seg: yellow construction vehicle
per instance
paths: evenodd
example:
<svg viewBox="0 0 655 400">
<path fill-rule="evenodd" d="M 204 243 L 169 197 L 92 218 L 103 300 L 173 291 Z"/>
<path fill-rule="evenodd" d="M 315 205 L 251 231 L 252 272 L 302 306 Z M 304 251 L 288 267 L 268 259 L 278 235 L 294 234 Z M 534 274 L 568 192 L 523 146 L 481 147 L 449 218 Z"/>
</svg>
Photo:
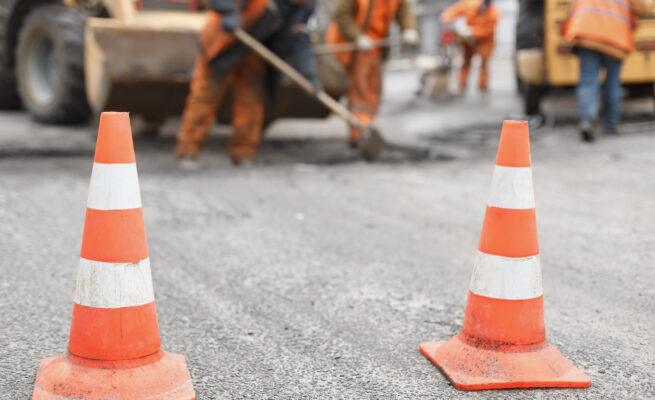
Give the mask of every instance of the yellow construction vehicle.
<svg viewBox="0 0 655 400">
<path fill-rule="evenodd" d="M 18 107 L 20 103 L 37 120 L 50 123 L 76 123 L 86 121 L 90 115 L 106 110 L 128 111 L 151 122 L 155 127 L 167 117 L 181 115 L 187 93 L 193 65 L 198 50 L 197 37 L 204 23 L 205 13 L 168 10 L 137 10 L 134 0 L 64 0 L 64 3 L 46 0 L 0 0 L 0 108 Z M 269 101 L 267 109 L 267 122 L 283 117 L 325 118 L 330 111 L 305 94 L 301 88 L 289 84 L 281 86 L 274 101 Z M 331 64 L 328 57 L 319 59 L 320 78 L 330 95 L 338 96 L 346 91 L 347 81 Z M 219 119 L 228 121 L 231 108 L 228 103 L 219 114 Z M 198 0 L 188 0 L 199 5 Z"/>
<path fill-rule="evenodd" d="M 561 33 L 561 25 L 569 15 L 571 0 L 520 0 L 519 16 L 516 29 L 516 50 L 517 82 L 522 95 L 526 114 L 535 115 L 540 113 L 540 101 L 554 88 L 572 88 L 577 84 L 579 77 L 579 61 Z M 625 59 L 621 73 L 621 80 L 630 97 L 654 96 L 655 85 L 655 5 L 650 14 L 639 20 L 639 26 L 635 33 L 635 50 Z"/>
</svg>

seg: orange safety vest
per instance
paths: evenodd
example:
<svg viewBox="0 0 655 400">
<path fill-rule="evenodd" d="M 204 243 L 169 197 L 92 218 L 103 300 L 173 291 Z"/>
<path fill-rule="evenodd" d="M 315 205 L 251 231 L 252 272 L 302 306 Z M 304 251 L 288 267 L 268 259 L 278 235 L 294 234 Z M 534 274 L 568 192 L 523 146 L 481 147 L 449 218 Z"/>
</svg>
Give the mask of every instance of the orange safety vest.
<svg viewBox="0 0 655 400">
<path fill-rule="evenodd" d="M 589 39 L 609 44 L 627 52 L 633 51 L 633 31 L 636 27 L 636 20 L 632 17 L 630 0 L 574 0 L 571 7 L 571 14 L 566 23 L 565 36 L 570 41 L 577 39 Z"/>
<path fill-rule="evenodd" d="M 395 18 L 401 0 L 357 0 L 357 9 L 355 19 L 358 26 L 365 29 L 365 34 L 375 41 L 381 40 L 386 37 L 391 23 Z M 347 43 L 351 42 L 342 34 L 336 22 L 332 22 L 328 28 L 326 35 L 326 43 L 333 45 Z M 342 51 L 334 53 L 335 57 L 342 63 L 347 66 L 352 64 L 353 51 Z"/>
<path fill-rule="evenodd" d="M 465 17 L 467 25 L 471 28 L 473 37 L 477 40 L 494 40 L 495 28 L 500 15 L 498 8 L 494 4 L 490 4 L 484 12 L 480 13 L 479 11 L 482 4 L 482 0 L 465 0 L 454 4 L 442 12 L 441 19 L 446 22 L 451 22 L 461 16 Z"/>
<path fill-rule="evenodd" d="M 207 16 L 207 19 L 199 37 L 200 44 L 204 57 L 208 61 L 214 58 L 222 51 L 236 41 L 235 37 L 222 29 L 221 25 L 222 15 L 214 11 L 210 11 Z M 247 29 L 252 27 L 264 14 L 268 5 L 271 0 L 245 0 L 247 3 L 241 12 L 240 16 L 241 24 Z"/>
</svg>

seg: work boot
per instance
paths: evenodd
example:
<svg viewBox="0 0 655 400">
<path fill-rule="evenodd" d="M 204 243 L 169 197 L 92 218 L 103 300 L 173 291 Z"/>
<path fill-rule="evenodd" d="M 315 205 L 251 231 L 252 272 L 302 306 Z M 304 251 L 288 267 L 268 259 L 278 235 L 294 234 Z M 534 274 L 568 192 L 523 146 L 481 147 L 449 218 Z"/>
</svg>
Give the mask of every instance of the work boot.
<svg viewBox="0 0 655 400">
<path fill-rule="evenodd" d="M 251 167 L 255 164 L 253 159 L 244 159 L 238 160 L 232 159 L 232 162 L 233 166 L 241 168 L 246 168 L 246 169 Z"/>
<path fill-rule="evenodd" d="M 178 141 L 175 149 L 175 153 L 178 158 L 182 158 L 197 159 L 200 149 L 200 143 L 191 141 Z"/>
<path fill-rule="evenodd" d="M 252 165 L 255 157 L 255 152 L 250 150 L 237 150 L 231 149 L 230 154 L 231 160 L 234 166 L 242 166 L 244 167 Z"/>
<path fill-rule="evenodd" d="M 350 148 L 357 148 L 361 135 L 361 133 L 359 129 L 352 127 L 350 128 L 349 143 Z"/>
<path fill-rule="evenodd" d="M 596 137 L 596 133 L 594 127 L 593 120 L 586 118 L 581 120 L 579 125 L 580 133 L 582 141 L 591 143 L 591 142 L 595 141 Z"/>
<path fill-rule="evenodd" d="M 619 135 L 619 131 L 617 127 L 615 126 L 613 127 L 604 127 L 602 133 L 604 134 L 602 135 L 613 136 L 617 136 Z"/>
<path fill-rule="evenodd" d="M 543 115 L 539 114 L 536 114 L 532 115 L 528 115 L 527 118 L 529 124 L 529 128 L 532 130 L 536 130 L 540 128 L 544 125 L 546 121 Z"/>
<path fill-rule="evenodd" d="M 186 157 L 183 157 L 179 159 L 178 164 L 178 168 L 183 171 L 195 171 L 199 170 L 200 166 L 197 160 L 195 159 L 190 158 Z"/>
</svg>

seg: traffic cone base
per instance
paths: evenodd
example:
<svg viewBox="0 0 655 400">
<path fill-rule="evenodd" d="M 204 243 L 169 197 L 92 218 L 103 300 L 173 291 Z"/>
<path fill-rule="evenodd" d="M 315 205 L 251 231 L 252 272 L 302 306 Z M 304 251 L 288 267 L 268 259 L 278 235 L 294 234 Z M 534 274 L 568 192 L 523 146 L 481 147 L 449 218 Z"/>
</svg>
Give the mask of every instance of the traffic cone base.
<svg viewBox="0 0 655 400">
<path fill-rule="evenodd" d="M 447 341 L 422 343 L 419 350 L 448 377 L 456 388 L 462 390 L 470 390 L 559 387 L 564 388 L 585 388 L 590 386 L 590 378 L 572 364 L 551 344 L 547 342 L 529 350 L 507 352 L 470 346 L 460 339 L 460 334 Z"/>
<path fill-rule="evenodd" d="M 125 400 L 154 399 L 161 400 L 194 400 L 195 396 L 190 376 L 186 366 L 185 358 L 181 355 L 159 351 L 158 353 L 139 359 L 115 361 L 104 361 L 83 359 L 69 353 L 41 360 L 32 397 L 33 400 L 65 400 L 74 399 L 97 400 L 115 398 Z"/>
</svg>

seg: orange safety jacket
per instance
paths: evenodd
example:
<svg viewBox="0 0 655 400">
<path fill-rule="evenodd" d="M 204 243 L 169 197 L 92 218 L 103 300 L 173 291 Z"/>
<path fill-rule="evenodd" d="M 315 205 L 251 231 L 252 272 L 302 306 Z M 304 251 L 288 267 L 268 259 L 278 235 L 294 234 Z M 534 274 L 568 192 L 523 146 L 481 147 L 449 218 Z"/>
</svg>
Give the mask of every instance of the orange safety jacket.
<svg viewBox="0 0 655 400">
<path fill-rule="evenodd" d="M 203 55 L 206 61 L 211 60 L 236 41 L 235 37 L 224 30 L 221 26 L 222 14 L 209 10 L 205 24 L 200 34 L 199 40 Z M 251 28 L 264 14 L 268 5 L 271 0 L 237 0 L 238 3 L 246 3 L 240 14 L 241 25 L 247 29 Z"/>
<path fill-rule="evenodd" d="M 441 15 L 442 22 L 451 22 L 460 17 L 465 17 L 467 25 L 471 28 L 472 36 L 477 40 L 494 40 L 495 28 L 500 16 L 500 12 L 494 4 L 490 4 L 488 8 L 481 13 L 479 11 L 482 4 L 482 0 L 462 0 L 445 9 Z M 493 44 L 490 45 L 493 49 Z"/>
<path fill-rule="evenodd" d="M 397 13 L 401 0 L 357 0 L 357 9 L 355 17 L 356 22 L 372 40 L 377 41 L 384 39 L 387 35 L 389 28 Z M 328 28 L 326 35 L 326 43 L 333 45 L 341 44 L 350 42 L 341 31 L 336 23 L 333 21 Z M 334 53 L 335 57 L 342 63 L 347 66 L 351 65 L 353 58 L 353 51 L 342 51 Z M 380 52 L 380 49 L 375 50 Z"/>
<path fill-rule="evenodd" d="M 608 51 L 604 51 L 619 58 L 633 50 L 633 32 L 636 27 L 637 23 L 631 12 L 631 0 L 575 0 L 571 7 L 571 13 L 564 27 L 565 36 L 569 41 L 586 48 L 585 43 L 601 42 L 600 44 L 610 45 Z M 591 45 L 597 50 L 603 51 L 603 46 L 595 46 Z M 611 47 L 615 47 L 618 51 L 611 51 Z"/>
</svg>

